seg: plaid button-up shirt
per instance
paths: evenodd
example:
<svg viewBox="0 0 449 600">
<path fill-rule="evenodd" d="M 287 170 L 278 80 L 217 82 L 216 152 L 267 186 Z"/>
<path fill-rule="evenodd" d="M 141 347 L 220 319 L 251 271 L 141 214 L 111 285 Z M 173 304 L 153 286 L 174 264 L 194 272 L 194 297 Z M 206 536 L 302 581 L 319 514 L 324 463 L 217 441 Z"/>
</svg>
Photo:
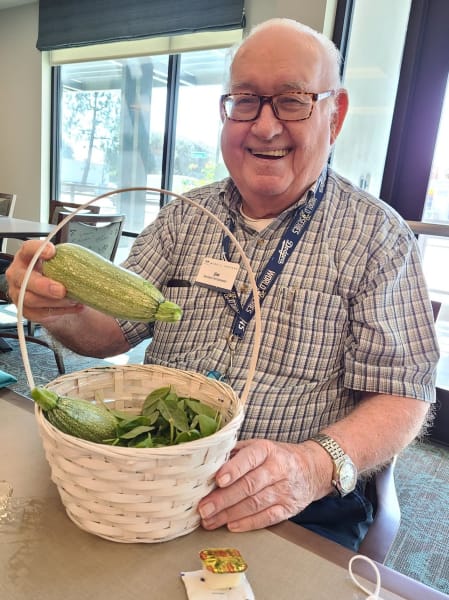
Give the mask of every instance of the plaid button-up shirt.
<svg viewBox="0 0 449 600">
<path fill-rule="evenodd" d="M 410 229 L 388 205 L 364 192 L 330 170 L 325 195 L 308 228 L 262 304 L 262 334 L 256 372 L 246 406 L 246 415 L 240 434 L 242 438 L 261 437 L 282 441 L 299 442 L 350 412 L 364 391 L 412 397 L 432 402 L 438 353 L 431 307 L 422 271 L 418 246 Z M 223 229 L 202 211 L 176 198 L 162 209 L 156 221 L 147 227 L 137 239 L 124 266 L 144 276 L 163 292 L 164 296 L 183 307 L 183 319 L 175 324 L 157 322 L 150 325 L 120 321 L 125 336 L 132 346 L 151 336 L 145 362 L 203 373 L 227 370 L 230 357 L 227 339 L 231 333 L 235 314 L 219 291 L 195 285 L 195 279 L 204 257 L 223 259 Z M 238 210 L 242 199 L 230 178 L 185 194 L 211 211 L 224 223 L 230 213 L 235 223 L 234 235 L 243 249 L 257 278 L 275 250 L 296 205 L 285 211 L 260 233 L 247 226 Z M 228 382 L 240 394 L 247 380 L 249 360 L 254 347 L 254 322 L 252 318 L 242 340 L 237 343 Z M 234 284 L 243 304 L 251 291 L 247 272 L 241 264 Z M 231 242 L 230 260 L 242 264 L 239 253 Z M 189 286 L 166 286 L 171 279 L 191 282 Z"/>
</svg>

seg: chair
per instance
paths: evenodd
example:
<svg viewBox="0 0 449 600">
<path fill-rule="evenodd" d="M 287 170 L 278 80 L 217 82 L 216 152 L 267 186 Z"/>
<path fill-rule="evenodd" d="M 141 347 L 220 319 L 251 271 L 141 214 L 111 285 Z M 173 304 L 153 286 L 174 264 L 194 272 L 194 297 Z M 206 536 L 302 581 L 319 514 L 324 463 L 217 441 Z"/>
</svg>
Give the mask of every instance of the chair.
<svg viewBox="0 0 449 600">
<path fill-rule="evenodd" d="M 366 489 L 366 494 L 375 507 L 374 520 L 369 529 L 359 548 L 359 552 L 380 563 L 384 563 L 388 553 L 397 535 L 400 525 L 401 513 L 395 485 L 394 472 L 397 457 L 395 456 L 391 462 L 372 476 L 367 482 Z M 432 308 L 435 322 L 442 306 L 440 302 L 432 301 Z"/>
<path fill-rule="evenodd" d="M 58 216 L 61 211 L 68 213 L 72 210 L 79 208 L 80 204 L 55 200 L 50 200 L 50 207 L 49 222 L 53 224 L 58 224 Z M 84 209 L 83 208 L 82 214 L 87 213 L 100 214 L 100 207 L 96 205 L 90 205 Z"/>
<path fill-rule="evenodd" d="M 109 260 L 114 260 L 125 221 L 125 215 L 104 215 L 88 213 L 78 213 L 73 215 L 70 221 L 63 226 L 53 239 L 54 243 L 71 242 L 89 248 Z M 60 374 L 66 373 L 63 358 L 59 350 L 46 342 L 34 336 L 34 323 L 28 321 L 28 334 L 25 339 L 48 347 L 53 351 L 58 369 Z M 57 212 L 58 224 L 70 213 L 61 210 Z M 19 334 L 10 332 L 1 335 L 6 338 L 17 339 Z"/>
<path fill-rule="evenodd" d="M 10 300 L 7 293 L 7 284 L 5 274 L 6 269 L 12 261 L 14 257 L 12 254 L 6 252 L 6 239 L 0 239 L 0 303 L 6 304 L 10 304 Z M 13 215 L 17 196 L 14 194 L 0 192 L 0 215 L 5 216 L 12 217 Z M 1 344 L 1 337 L 12 337 L 8 334 L 4 333 L 0 338 L 0 351 L 9 351 L 12 349 L 5 342 Z M 34 327 L 32 323 L 28 321 L 28 335 L 31 336 L 34 334 Z"/>
<path fill-rule="evenodd" d="M 71 242 L 88 248 L 109 260 L 113 261 L 115 257 L 123 228 L 125 219 L 125 215 L 108 215 L 84 213 L 76 213 L 71 219 L 56 235 L 54 239 L 55 243 Z M 58 224 L 71 213 L 63 211 L 59 211 L 57 215 L 57 222 Z"/>
<path fill-rule="evenodd" d="M 16 200 L 16 195 L 14 194 L 4 193 L 0 192 L 0 215 L 9 217 L 13 216 Z M 0 250 L 3 254 L 6 250 L 6 239 L 0 238 Z"/>
<path fill-rule="evenodd" d="M 5 277 L 5 272 L 7 268 L 12 260 L 13 256 L 6 253 L 6 248 L 7 238 L 0 238 L 0 303 L 8 303 L 6 278 Z M 14 194 L 0 192 L 0 215 L 9 217 L 13 216 L 16 200 L 16 195 Z M 0 338 L 0 351 L 4 352 L 11 350 L 10 346 Z"/>
</svg>

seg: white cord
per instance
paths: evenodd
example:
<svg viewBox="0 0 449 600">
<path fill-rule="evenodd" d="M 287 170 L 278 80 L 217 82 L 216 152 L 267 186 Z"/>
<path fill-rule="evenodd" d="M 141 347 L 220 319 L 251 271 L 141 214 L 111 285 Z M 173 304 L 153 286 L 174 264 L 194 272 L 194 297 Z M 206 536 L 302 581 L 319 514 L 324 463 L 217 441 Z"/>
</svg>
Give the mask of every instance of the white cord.
<svg viewBox="0 0 449 600">
<path fill-rule="evenodd" d="M 381 578 L 379 570 L 375 563 L 369 558 L 363 555 L 355 555 L 350 559 L 348 567 L 349 574 L 352 580 L 357 586 L 360 589 L 367 594 L 367 600 L 383 600 L 379 595 L 381 584 Z M 375 589 L 373 593 L 368 589 L 363 586 L 357 579 L 354 574 L 352 570 L 352 566 L 353 562 L 358 559 L 363 560 L 369 564 L 370 564 L 374 571 L 376 576 L 376 585 Z"/>
</svg>

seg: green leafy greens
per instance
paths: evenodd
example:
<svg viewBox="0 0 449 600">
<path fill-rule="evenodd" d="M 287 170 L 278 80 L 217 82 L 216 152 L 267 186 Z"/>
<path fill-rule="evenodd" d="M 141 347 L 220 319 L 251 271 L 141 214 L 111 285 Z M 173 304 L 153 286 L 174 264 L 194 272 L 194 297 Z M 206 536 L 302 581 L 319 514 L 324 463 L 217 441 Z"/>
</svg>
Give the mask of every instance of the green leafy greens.
<svg viewBox="0 0 449 600">
<path fill-rule="evenodd" d="M 153 448 L 178 444 L 196 440 L 211 435 L 220 429 L 222 422 L 222 418 L 220 412 L 196 399 L 188 397 L 179 397 L 169 386 L 154 389 L 146 398 L 140 415 L 130 414 L 111 409 L 112 413 L 118 421 L 116 438 L 104 440 L 104 443 L 120 446 L 144 448 Z"/>
</svg>

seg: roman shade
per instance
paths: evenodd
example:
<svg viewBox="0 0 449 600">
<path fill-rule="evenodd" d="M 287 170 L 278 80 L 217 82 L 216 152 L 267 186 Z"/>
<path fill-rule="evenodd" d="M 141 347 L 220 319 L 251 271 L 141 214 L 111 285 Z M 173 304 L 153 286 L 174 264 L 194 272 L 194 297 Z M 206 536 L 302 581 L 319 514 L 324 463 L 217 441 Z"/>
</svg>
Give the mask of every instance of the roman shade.
<svg viewBox="0 0 449 600">
<path fill-rule="evenodd" d="M 244 0 L 126 0 L 63 0 L 39 0 L 39 27 L 37 45 L 38 50 L 51 50 L 97 44 L 117 41 L 176 35 L 197 32 L 237 29 L 244 27 Z"/>
</svg>

